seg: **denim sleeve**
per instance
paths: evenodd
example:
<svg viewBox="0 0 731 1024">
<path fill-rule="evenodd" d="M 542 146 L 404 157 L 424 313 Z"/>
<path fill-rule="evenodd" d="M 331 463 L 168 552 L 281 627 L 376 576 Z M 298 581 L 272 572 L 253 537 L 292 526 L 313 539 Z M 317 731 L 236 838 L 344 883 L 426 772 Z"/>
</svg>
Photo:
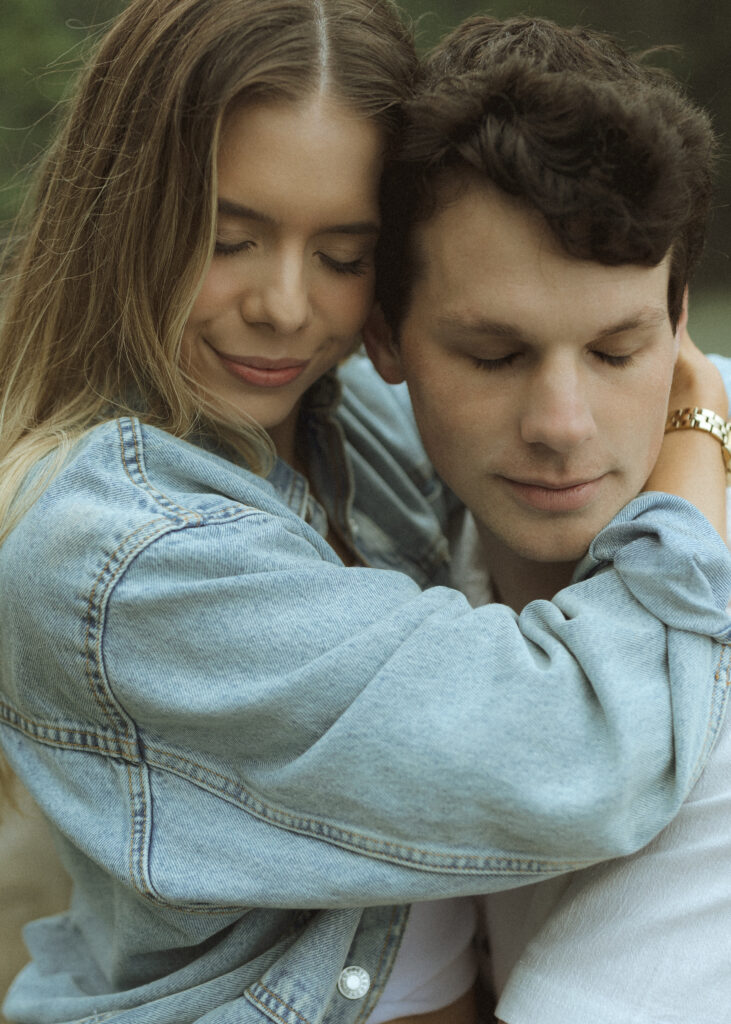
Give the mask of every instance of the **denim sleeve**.
<svg viewBox="0 0 731 1024">
<path fill-rule="evenodd" d="M 117 768 L 129 791 L 139 850 L 127 866 L 137 885 L 176 905 L 333 906 L 395 902 L 500 888 L 638 849 L 675 815 L 708 751 L 725 693 L 729 623 L 723 611 L 731 584 L 731 568 L 724 544 L 699 513 L 680 499 L 644 494 L 597 537 L 576 581 L 552 602 L 534 601 L 518 616 L 502 605 L 471 609 L 461 594 L 439 587 L 423 593 L 401 573 L 341 566 L 323 558 L 307 526 L 261 512 L 168 530 L 136 553 L 107 594 L 99 594 L 99 639 L 90 645 L 93 697 L 73 713 L 99 713 L 127 742 Z M 87 808 L 79 795 L 75 818 L 88 821 L 88 855 L 107 859 L 95 822 L 105 807 Z M 204 874 L 190 867 L 205 861 Z"/>
</svg>

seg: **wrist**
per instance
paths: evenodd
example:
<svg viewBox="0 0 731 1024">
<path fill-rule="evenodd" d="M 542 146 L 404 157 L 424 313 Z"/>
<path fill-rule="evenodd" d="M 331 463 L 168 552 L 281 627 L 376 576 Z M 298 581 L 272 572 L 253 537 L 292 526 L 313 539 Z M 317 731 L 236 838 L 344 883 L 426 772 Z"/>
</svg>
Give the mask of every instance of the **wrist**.
<svg viewBox="0 0 731 1024">
<path fill-rule="evenodd" d="M 728 474 L 731 463 L 731 425 L 724 418 L 711 409 L 695 406 L 687 406 L 670 411 L 666 424 L 665 434 L 678 430 L 695 430 L 704 432 L 720 444 L 725 467 Z"/>
<path fill-rule="evenodd" d="M 691 357 L 680 358 L 676 364 L 669 402 L 669 410 L 693 407 L 711 410 L 725 420 L 728 416 L 728 397 L 720 372 L 709 360 L 695 349 Z"/>
</svg>

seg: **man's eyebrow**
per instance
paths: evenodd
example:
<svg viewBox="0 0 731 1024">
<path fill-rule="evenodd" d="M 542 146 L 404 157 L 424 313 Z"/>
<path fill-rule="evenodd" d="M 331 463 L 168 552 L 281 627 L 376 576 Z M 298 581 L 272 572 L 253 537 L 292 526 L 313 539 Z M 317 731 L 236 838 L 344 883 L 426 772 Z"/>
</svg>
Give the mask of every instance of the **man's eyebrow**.
<svg viewBox="0 0 731 1024">
<path fill-rule="evenodd" d="M 503 321 L 477 316 L 448 313 L 444 313 L 436 318 L 437 328 L 466 335 L 480 335 L 511 340 L 521 340 L 529 342 L 535 340 L 518 325 Z M 591 339 L 594 343 L 626 332 L 659 325 L 668 321 L 668 310 L 664 307 L 647 307 L 624 319 L 602 329 Z"/>
<path fill-rule="evenodd" d="M 220 215 L 255 221 L 273 227 L 278 226 L 278 221 L 269 215 L 225 198 L 218 198 L 218 211 Z M 355 222 L 323 226 L 317 233 L 322 234 L 376 235 L 379 233 L 380 228 L 377 222 L 371 221 L 355 221 Z"/>
<path fill-rule="evenodd" d="M 523 332 L 520 327 L 506 322 L 493 320 L 478 316 L 446 313 L 436 317 L 436 323 L 438 328 L 455 331 L 465 334 L 487 335 L 512 339 L 523 337 Z"/>
<path fill-rule="evenodd" d="M 597 334 L 595 340 L 599 341 L 609 337 L 631 331 L 663 324 L 669 320 L 669 315 L 667 307 L 647 307 L 636 314 L 602 330 Z"/>
</svg>

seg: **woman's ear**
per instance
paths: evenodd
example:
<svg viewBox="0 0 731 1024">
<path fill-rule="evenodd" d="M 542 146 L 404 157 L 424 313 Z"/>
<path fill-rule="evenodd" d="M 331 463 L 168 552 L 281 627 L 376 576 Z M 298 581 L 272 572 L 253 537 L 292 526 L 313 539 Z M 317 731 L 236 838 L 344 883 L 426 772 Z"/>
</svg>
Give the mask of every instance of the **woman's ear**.
<svg viewBox="0 0 731 1024">
<path fill-rule="evenodd" d="M 390 327 L 387 323 L 380 306 L 375 304 L 363 328 L 363 339 L 365 347 L 371 360 L 382 377 L 388 384 L 398 384 L 404 380 L 399 350 Z"/>
</svg>

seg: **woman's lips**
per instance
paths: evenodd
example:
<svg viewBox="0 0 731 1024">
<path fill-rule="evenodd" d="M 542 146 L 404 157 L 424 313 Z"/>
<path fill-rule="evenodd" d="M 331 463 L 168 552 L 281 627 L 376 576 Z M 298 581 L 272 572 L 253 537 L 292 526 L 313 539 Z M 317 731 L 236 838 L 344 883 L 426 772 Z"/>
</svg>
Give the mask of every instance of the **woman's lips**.
<svg viewBox="0 0 731 1024">
<path fill-rule="evenodd" d="M 280 359 L 274 360 L 261 357 L 234 357 L 221 353 L 214 349 L 218 357 L 228 371 L 247 383 L 257 387 L 274 388 L 286 385 L 298 378 L 308 365 L 309 360 Z"/>
<path fill-rule="evenodd" d="M 576 511 L 587 505 L 595 498 L 603 480 L 603 476 L 589 480 L 575 483 L 565 486 L 558 486 L 524 482 L 508 478 L 504 478 L 518 500 L 523 504 L 540 511 L 553 512 L 567 512 Z"/>
</svg>

